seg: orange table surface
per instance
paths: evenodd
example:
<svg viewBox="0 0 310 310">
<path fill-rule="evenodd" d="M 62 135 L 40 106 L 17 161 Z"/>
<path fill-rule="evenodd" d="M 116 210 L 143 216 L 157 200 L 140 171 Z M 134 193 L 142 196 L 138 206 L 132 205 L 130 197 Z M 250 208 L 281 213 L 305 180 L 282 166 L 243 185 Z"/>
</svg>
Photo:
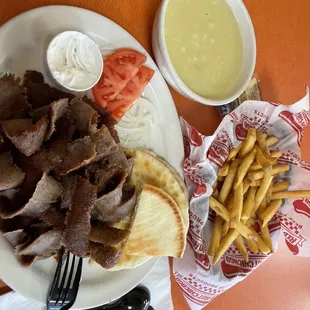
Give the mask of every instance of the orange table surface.
<svg viewBox="0 0 310 310">
<path fill-rule="evenodd" d="M 310 42 L 309 38 L 310 20 L 309 16 L 310 8 L 310 0 L 244 0 L 254 23 L 257 40 L 257 61 L 256 72 L 260 79 L 264 99 L 271 101 L 287 104 L 295 102 L 305 94 L 305 84 L 310 85 Z M 289 253 L 284 242 L 281 241 L 278 251 L 252 274 L 242 282 L 215 299 L 208 305 L 206 309 L 227 310 L 259 309 L 272 310 L 276 309 L 287 310 L 303 310 L 310 309 L 310 279 L 309 275 L 310 265 L 310 259 L 297 257 Z M 0 0 L 0 24 L 27 10 L 44 5 L 57 4 L 75 5 L 95 11 L 113 20 L 128 31 L 151 53 L 151 33 L 153 20 L 161 0 L 85 0 L 58 1 L 37 0 Z M 189 100 L 171 90 L 179 114 L 204 134 L 212 134 L 221 120 L 215 109 Z M 172 278 L 172 293 L 175 309 L 180 310 L 189 309 L 175 281 Z M 310 161 L 310 127 L 306 131 L 302 145 L 302 155 L 304 160 Z M 0 283 L 0 293 L 5 290 L 4 285 Z"/>
</svg>

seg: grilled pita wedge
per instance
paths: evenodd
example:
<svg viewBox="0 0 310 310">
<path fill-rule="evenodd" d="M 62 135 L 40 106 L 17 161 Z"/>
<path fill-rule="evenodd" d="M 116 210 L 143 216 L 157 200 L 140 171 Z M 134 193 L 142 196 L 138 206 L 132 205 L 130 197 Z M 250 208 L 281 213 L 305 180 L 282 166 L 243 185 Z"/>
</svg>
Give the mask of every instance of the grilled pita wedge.
<svg viewBox="0 0 310 310">
<path fill-rule="evenodd" d="M 151 152 L 138 149 L 136 150 L 125 150 L 126 155 L 133 157 L 134 163 L 131 176 L 131 181 L 136 187 L 138 194 L 142 189 L 144 184 L 148 184 L 160 188 L 173 198 L 176 203 L 181 213 L 185 227 L 186 232 L 189 224 L 188 205 L 188 199 L 186 189 L 184 182 L 176 170 L 168 163 Z"/>
<path fill-rule="evenodd" d="M 128 255 L 149 256 L 165 256 L 182 257 L 185 247 L 185 239 L 186 231 L 181 213 L 175 201 L 165 192 L 161 189 L 150 185 L 144 185 L 140 197 L 137 207 L 137 213 L 129 237 L 125 246 L 124 253 Z"/>
</svg>

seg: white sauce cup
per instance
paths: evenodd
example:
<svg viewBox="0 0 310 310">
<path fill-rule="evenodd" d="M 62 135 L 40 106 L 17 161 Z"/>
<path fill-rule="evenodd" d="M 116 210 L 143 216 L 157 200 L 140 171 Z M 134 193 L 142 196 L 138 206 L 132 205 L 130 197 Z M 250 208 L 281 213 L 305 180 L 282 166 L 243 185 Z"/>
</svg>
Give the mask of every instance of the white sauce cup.
<svg viewBox="0 0 310 310">
<path fill-rule="evenodd" d="M 168 3 L 171 0 L 163 0 L 155 18 L 153 26 L 152 45 L 153 50 L 158 67 L 166 80 L 171 87 L 184 96 L 190 99 L 201 103 L 207 105 L 217 106 L 226 104 L 238 98 L 246 89 L 249 83 L 254 71 L 256 60 L 256 42 L 254 28 L 247 10 L 245 6 L 241 0 L 226 0 L 239 24 L 243 46 L 243 58 L 240 75 L 233 89 L 226 95 L 218 99 L 209 99 L 201 96 L 193 92 L 181 79 L 176 72 L 169 56 L 165 40 L 164 25 L 165 16 Z"/>
<path fill-rule="evenodd" d="M 87 91 L 97 84 L 103 72 L 103 59 L 99 48 L 93 40 L 83 33 L 75 31 L 66 31 L 59 34 L 53 38 L 48 47 L 46 55 L 47 65 L 52 76 L 59 85 L 71 91 Z"/>
</svg>

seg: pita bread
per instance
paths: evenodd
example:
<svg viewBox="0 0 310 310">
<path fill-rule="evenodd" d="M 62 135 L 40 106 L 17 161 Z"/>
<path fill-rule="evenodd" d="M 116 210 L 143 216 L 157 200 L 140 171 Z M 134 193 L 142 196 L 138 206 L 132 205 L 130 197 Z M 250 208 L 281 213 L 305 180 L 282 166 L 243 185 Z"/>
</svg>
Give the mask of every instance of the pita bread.
<svg viewBox="0 0 310 310">
<path fill-rule="evenodd" d="M 153 257 L 149 256 L 141 256 L 124 254 L 123 252 L 117 264 L 111 268 L 105 270 L 110 271 L 118 271 L 126 269 L 133 269 L 139 266 L 140 266 L 148 261 Z M 92 259 L 90 259 L 89 264 L 90 268 L 91 267 L 103 268 L 101 266 Z"/>
<path fill-rule="evenodd" d="M 107 270 L 110 271 L 119 271 L 125 269 L 133 269 L 145 263 L 153 257 L 149 256 L 141 256 L 133 255 L 123 254 L 118 262 L 113 268 Z"/>
<path fill-rule="evenodd" d="M 124 149 L 124 151 L 127 156 L 127 153 L 130 157 L 134 156 L 135 151 L 140 150 L 138 151 L 144 152 L 154 157 L 168 168 L 174 176 L 178 182 L 181 188 L 184 192 L 186 195 L 187 198 L 188 196 L 187 189 L 184 182 L 183 178 L 180 175 L 175 168 L 162 158 L 156 155 L 157 154 L 153 152 L 145 149 Z"/>
<path fill-rule="evenodd" d="M 129 150 L 129 154 L 133 156 L 134 163 L 131 176 L 131 181 L 136 187 L 138 194 L 142 189 L 144 184 L 148 184 L 160 188 L 173 198 L 181 212 L 186 232 L 188 229 L 189 224 L 188 203 L 188 199 L 184 182 L 175 169 L 165 161 L 156 157 L 154 153 L 140 150 Z"/>
<path fill-rule="evenodd" d="M 137 207 L 137 212 L 132 229 L 125 247 L 124 252 L 126 254 L 144 256 L 165 256 L 182 257 L 185 246 L 185 239 L 186 231 L 184 225 L 182 216 L 176 202 L 165 192 L 161 189 L 150 185 L 144 185 L 140 197 Z"/>
</svg>

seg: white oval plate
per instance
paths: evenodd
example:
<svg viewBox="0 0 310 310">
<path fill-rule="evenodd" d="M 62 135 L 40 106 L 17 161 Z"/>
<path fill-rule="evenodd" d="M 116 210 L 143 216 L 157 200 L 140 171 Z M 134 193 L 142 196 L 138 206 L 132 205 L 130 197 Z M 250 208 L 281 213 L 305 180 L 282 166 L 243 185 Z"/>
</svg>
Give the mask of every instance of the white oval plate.
<svg viewBox="0 0 310 310">
<path fill-rule="evenodd" d="M 147 65 L 157 71 L 142 95 L 154 104 L 160 120 L 157 129 L 158 133 L 150 144 L 155 152 L 166 159 L 180 172 L 184 153 L 179 120 L 173 100 L 166 84 L 154 62 L 141 45 L 128 33 L 115 23 L 99 14 L 80 8 L 65 6 L 46 6 L 26 12 L 10 20 L 0 28 L 0 72 L 11 72 L 22 77 L 26 69 L 38 70 L 43 73 L 47 82 L 52 83 L 47 73 L 45 62 L 45 51 L 51 39 L 60 32 L 67 30 L 74 30 L 82 32 L 88 35 L 103 49 L 111 49 L 129 47 L 137 50 L 147 55 Z M 154 258 L 144 264 L 132 270 L 127 270 L 116 272 L 109 272 L 96 268 L 88 268 L 88 259 L 84 260 L 82 280 L 78 296 L 74 306 L 75 309 L 83 309 L 93 307 L 107 303 L 123 295 L 137 285 L 151 271 L 158 259 Z M 53 258 L 36 262 L 31 268 L 25 269 L 20 267 L 14 255 L 12 248 L 4 238 L 0 237 L 0 278 L 16 291 L 29 298 L 45 303 L 49 287 L 52 280 L 56 264 Z"/>
</svg>

